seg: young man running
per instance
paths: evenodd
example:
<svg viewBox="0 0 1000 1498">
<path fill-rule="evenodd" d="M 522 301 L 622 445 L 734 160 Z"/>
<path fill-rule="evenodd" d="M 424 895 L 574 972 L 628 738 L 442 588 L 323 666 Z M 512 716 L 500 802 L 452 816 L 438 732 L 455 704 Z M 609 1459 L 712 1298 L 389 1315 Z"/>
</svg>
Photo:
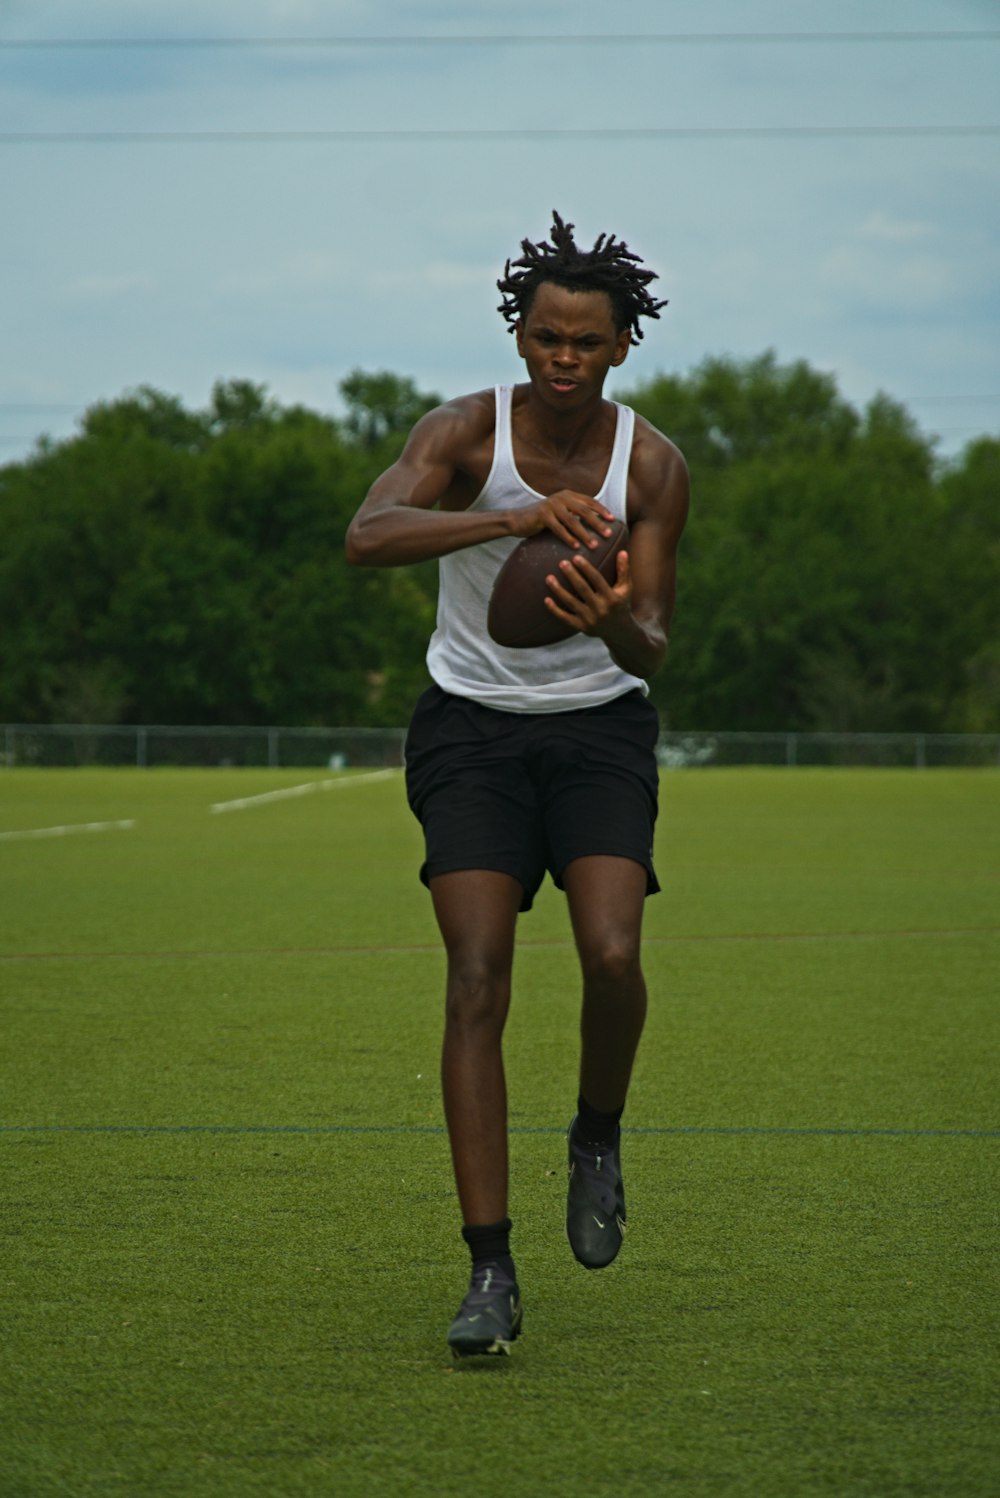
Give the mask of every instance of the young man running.
<svg viewBox="0 0 1000 1498">
<path fill-rule="evenodd" d="M 546 870 L 565 893 L 582 972 L 581 1053 L 577 1110 L 569 1131 L 568 1239 L 578 1262 L 592 1269 L 608 1265 L 621 1247 L 626 1217 L 620 1158 L 620 1121 L 647 1006 L 639 943 L 644 899 L 658 888 L 651 853 L 657 807 L 656 712 L 647 700 L 647 681 L 664 661 L 675 594 L 676 555 L 688 508 L 687 470 L 678 448 L 640 417 L 603 397 L 605 379 L 640 338 L 639 317 L 658 317 L 661 306 L 646 289 L 656 276 L 616 237 L 601 235 L 591 250 L 577 248 L 571 226 L 555 214 L 549 242 L 523 244 L 497 284 L 528 380 L 451 400 L 418 421 L 399 460 L 375 482 L 348 530 L 346 556 L 356 565 L 393 566 L 440 558 L 439 618 L 426 657 L 433 684 L 418 702 L 406 739 L 406 793 L 426 837 L 423 869 L 447 955 L 446 1014 L 442 1061 L 443 1098 L 465 1240 L 472 1256 L 472 1281 L 447 1338 L 455 1356 L 507 1352 L 521 1327 L 520 1293 L 510 1246 L 506 1090 L 502 1051 L 518 913 L 529 909 Z M 494 577 L 517 542 L 546 528 L 575 547 L 573 558 L 548 579 L 550 611 L 574 630 L 563 643 L 531 649 L 501 648 L 486 633 L 486 610 Z M 611 585 L 586 558 L 613 518 L 627 519 L 630 540 Z"/>
</svg>

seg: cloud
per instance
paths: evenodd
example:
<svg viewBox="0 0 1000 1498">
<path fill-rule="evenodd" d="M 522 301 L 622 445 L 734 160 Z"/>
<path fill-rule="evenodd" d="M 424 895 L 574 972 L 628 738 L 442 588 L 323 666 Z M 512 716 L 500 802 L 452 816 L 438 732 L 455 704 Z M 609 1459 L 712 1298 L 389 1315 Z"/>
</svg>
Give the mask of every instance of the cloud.
<svg viewBox="0 0 1000 1498">
<path fill-rule="evenodd" d="M 952 297 L 958 289 L 951 260 L 933 247 L 940 237 L 936 224 L 880 208 L 868 212 L 840 243 L 834 244 L 820 261 L 820 277 L 826 288 L 858 305 L 890 313 L 918 312 Z"/>
<path fill-rule="evenodd" d="M 68 283 L 67 298 L 80 302 L 106 302 L 136 293 L 150 293 L 156 285 L 154 278 L 145 273 L 98 273 L 79 276 Z"/>
<path fill-rule="evenodd" d="M 321 250 L 304 250 L 276 261 L 263 260 L 250 268 L 228 269 L 217 279 L 215 288 L 218 294 L 238 298 L 275 294 L 289 296 L 296 292 L 339 287 L 349 269 L 342 258 Z"/>
<path fill-rule="evenodd" d="M 919 312 L 930 304 L 946 301 L 956 290 L 953 271 L 944 257 L 929 255 L 898 256 L 873 252 L 866 248 L 844 245 L 832 250 L 821 266 L 821 277 L 829 289 L 859 305 L 885 312 Z"/>
<path fill-rule="evenodd" d="M 855 232 L 860 238 L 891 243 L 910 243 L 928 238 L 935 232 L 933 226 L 927 223 L 896 218 L 882 210 L 871 212 Z"/>
</svg>

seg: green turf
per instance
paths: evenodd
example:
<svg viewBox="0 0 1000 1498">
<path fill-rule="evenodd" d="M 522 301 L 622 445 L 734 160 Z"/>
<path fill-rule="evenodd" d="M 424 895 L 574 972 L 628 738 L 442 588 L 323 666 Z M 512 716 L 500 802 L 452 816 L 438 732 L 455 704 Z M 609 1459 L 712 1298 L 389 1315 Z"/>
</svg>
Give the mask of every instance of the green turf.
<svg viewBox="0 0 1000 1498">
<path fill-rule="evenodd" d="M 578 980 L 561 897 L 548 887 L 522 926 L 509 1039 L 514 1235 L 525 1300 L 525 1333 L 508 1361 L 453 1369 L 443 1339 L 466 1280 L 436 1080 L 443 968 L 425 893 L 414 878 L 421 848 L 395 776 L 212 815 L 210 805 L 302 783 L 308 773 L 260 771 L 0 771 L 0 832 L 133 818 L 133 829 L 0 841 L 0 1159 L 3 1163 L 0 1496 L 10 1498 L 459 1495 L 514 1498 L 680 1494 L 680 1498 L 993 1498 L 1000 1489 L 998 1326 L 1000 775 L 991 772 L 709 771 L 667 775 L 657 857 L 665 892 L 647 907 L 645 962 L 653 1001 L 626 1122 L 630 1236 L 616 1265 L 592 1275 L 574 1265 L 562 1233 L 565 1127 L 574 1096 Z"/>
</svg>

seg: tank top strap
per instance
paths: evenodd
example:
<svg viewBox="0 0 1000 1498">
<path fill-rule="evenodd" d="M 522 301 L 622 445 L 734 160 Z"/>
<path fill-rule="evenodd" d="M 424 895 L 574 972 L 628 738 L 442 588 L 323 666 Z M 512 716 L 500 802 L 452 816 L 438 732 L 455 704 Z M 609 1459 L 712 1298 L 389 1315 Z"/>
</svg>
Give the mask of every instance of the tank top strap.
<svg viewBox="0 0 1000 1498">
<path fill-rule="evenodd" d="M 616 428 L 612 452 L 606 476 L 597 497 L 615 513 L 620 513 L 621 519 L 625 518 L 628 476 L 634 432 L 634 422 L 635 414 L 632 408 L 616 402 Z"/>
<path fill-rule="evenodd" d="M 496 385 L 495 390 L 495 424 L 493 472 L 503 471 L 509 474 L 516 475 L 513 453 L 512 422 L 512 401 L 513 387 L 509 385 Z"/>
</svg>

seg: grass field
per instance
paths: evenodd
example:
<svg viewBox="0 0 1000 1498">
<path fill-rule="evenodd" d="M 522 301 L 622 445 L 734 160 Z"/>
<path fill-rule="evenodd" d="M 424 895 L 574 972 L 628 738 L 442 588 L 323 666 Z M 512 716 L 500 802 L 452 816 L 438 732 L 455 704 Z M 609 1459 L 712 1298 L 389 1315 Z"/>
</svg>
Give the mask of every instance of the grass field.
<svg viewBox="0 0 1000 1498">
<path fill-rule="evenodd" d="M 334 788 L 213 813 L 212 805 L 303 783 L 299 771 L 0 771 L 0 1158 L 3 1164 L 2 1498 L 475 1495 L 479 1498 L 744 1498 L 995 1496 L 1000 1490 L 1000 1281 L 997 1270 L 1000 1133 L 1000 774 L 989 772 L 689 771 L 666 776 L 657 858 L 665 893 L 648 903 L 645 958 L 652 1008 L 628 1111 L 624 1155 L 631 1232 L 618 1262 L 599 1275 L 578 1268 L 563 1238 L 564 1130 L 575 1101 L 577 975 L 562 900 L 549 886 L 522 925 L 507 1049 L 511 1101 L 514 1242 L 525 1300 L 525 1332 L 509 1360 L 453 1369 L 443 1337 L 467 1283 L 436 1082 L 443 970 L 400 778 L 342 775 Z M 8 835 L 126 819 L 135 825 L 47 836 Z"/>
</svg>

